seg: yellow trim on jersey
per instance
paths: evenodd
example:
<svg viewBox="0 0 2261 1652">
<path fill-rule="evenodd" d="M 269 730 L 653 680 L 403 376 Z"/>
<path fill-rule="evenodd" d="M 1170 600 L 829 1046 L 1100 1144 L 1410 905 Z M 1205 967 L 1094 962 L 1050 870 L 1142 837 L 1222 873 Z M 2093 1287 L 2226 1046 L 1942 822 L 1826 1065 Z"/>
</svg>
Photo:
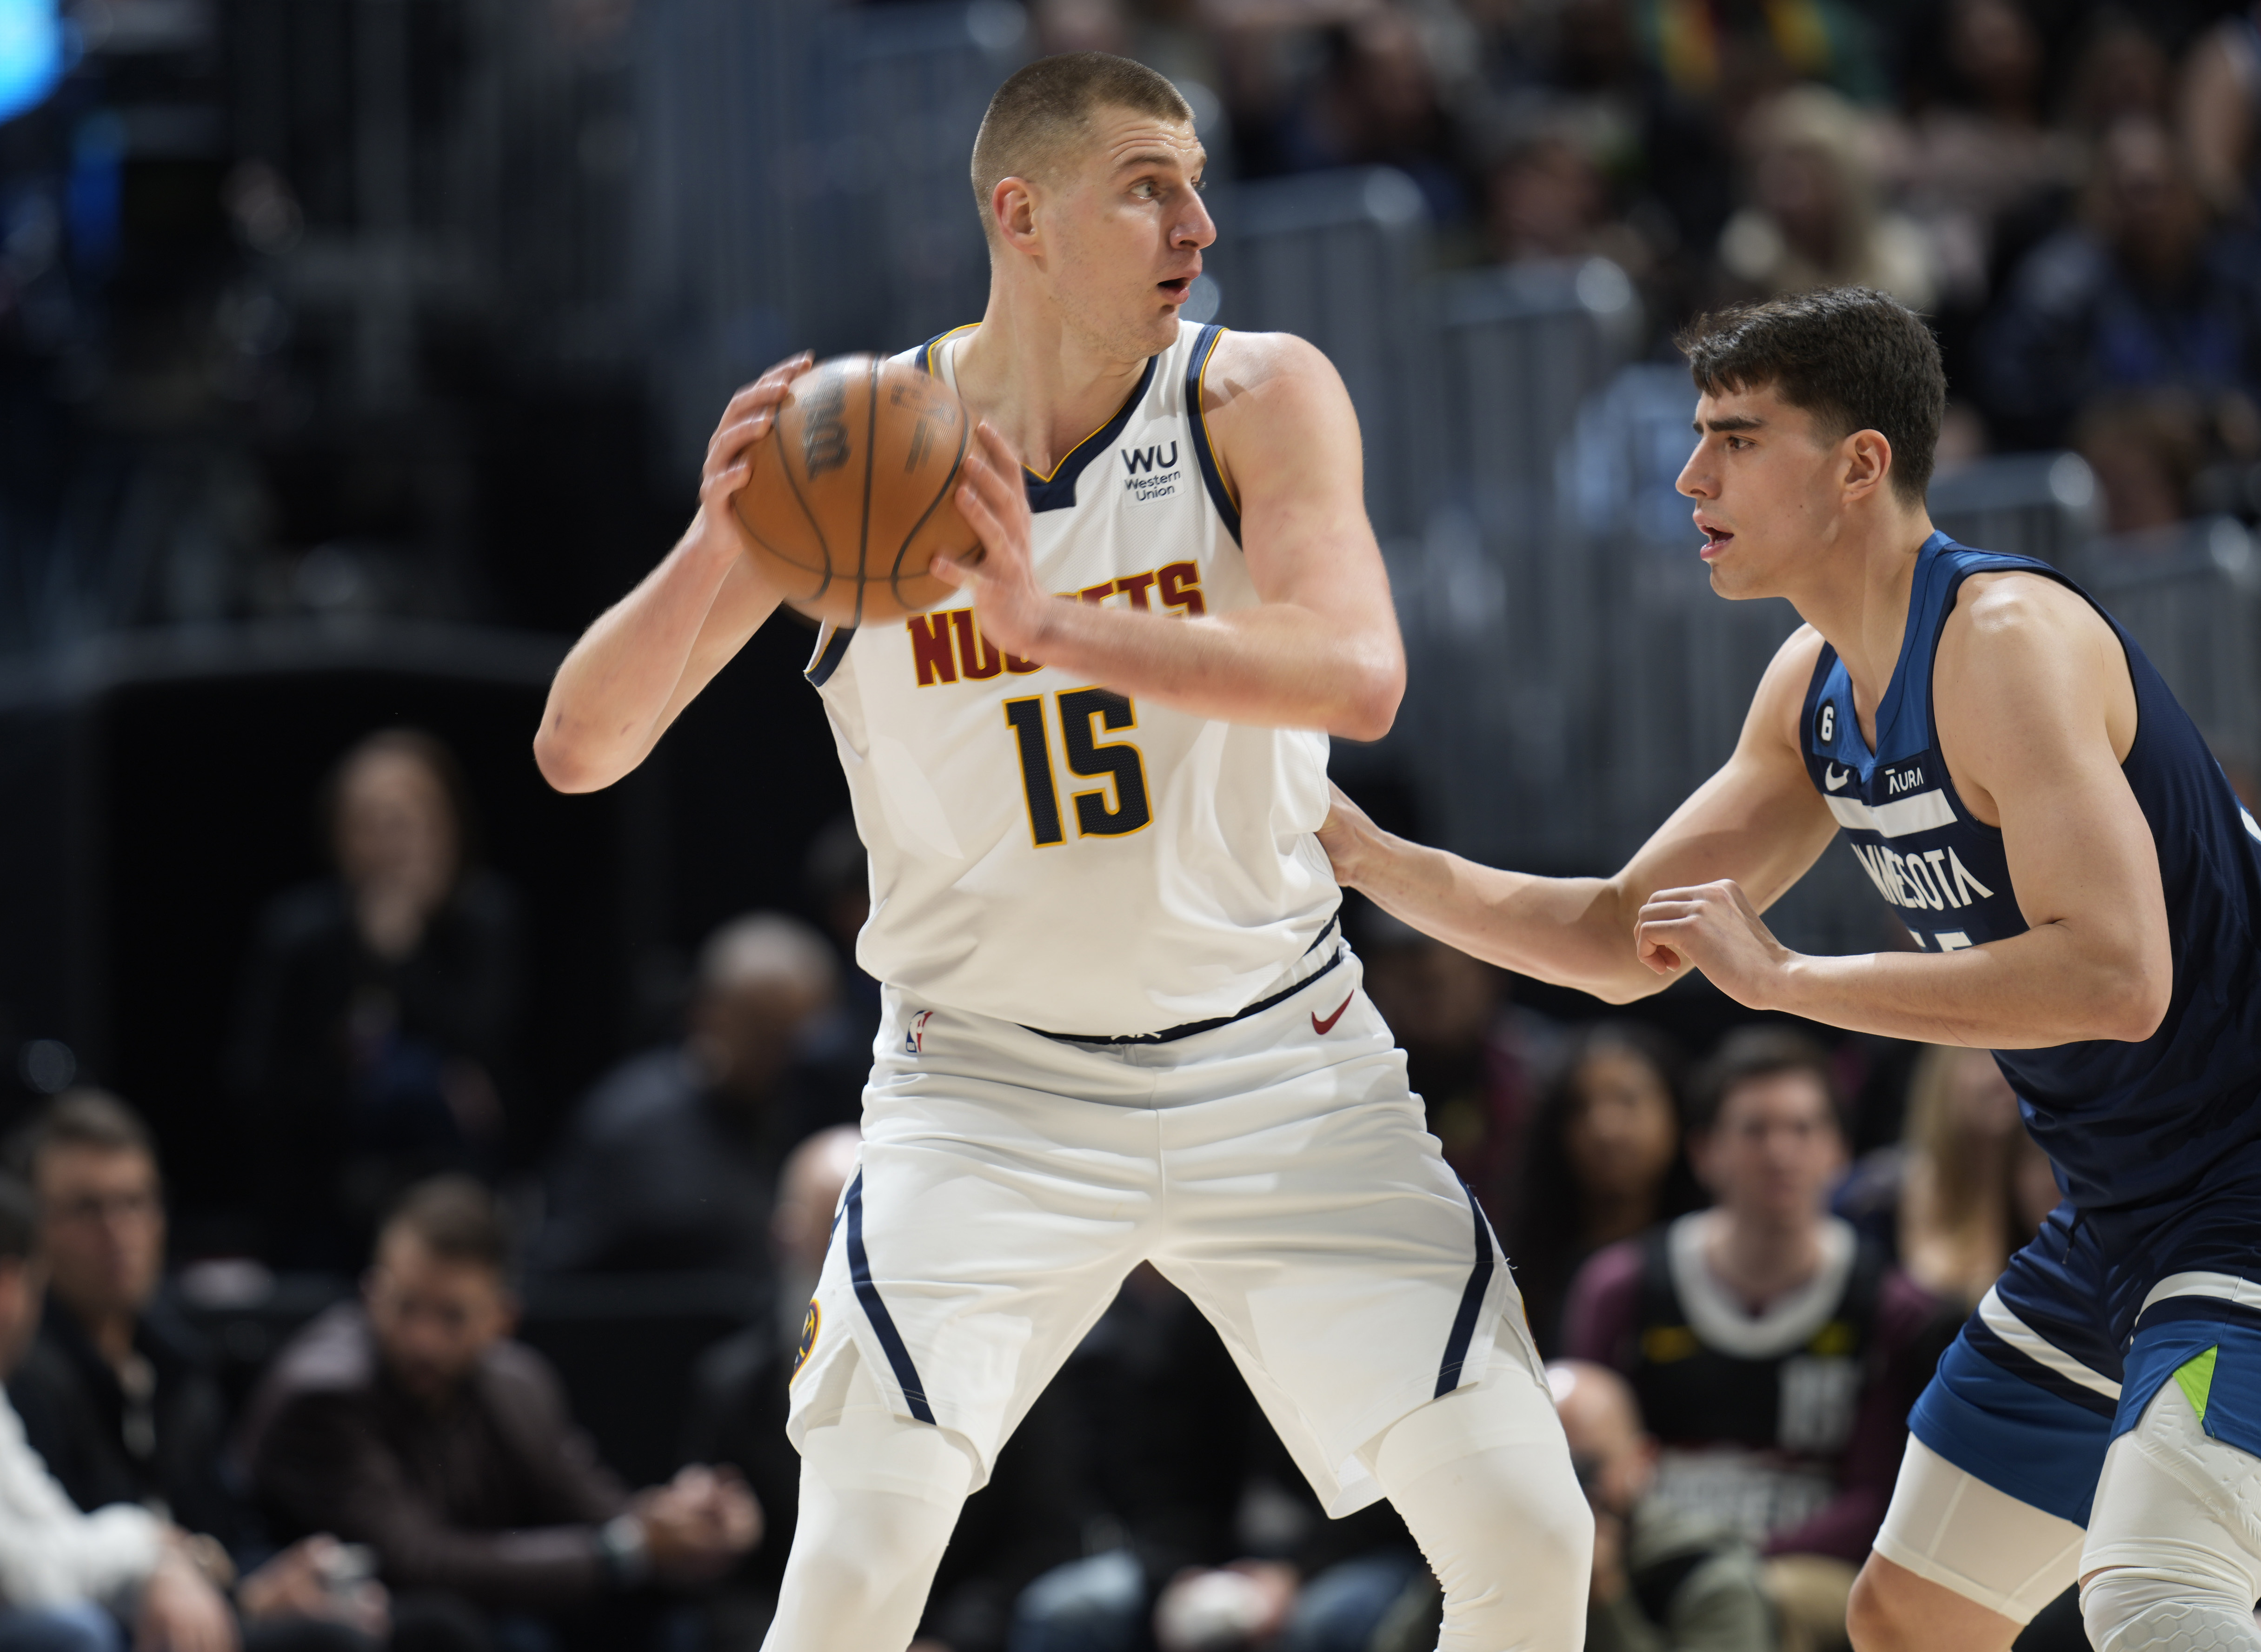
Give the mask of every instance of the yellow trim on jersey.
<svg viewBox="0 0 2261 1652">
<path fill-rule="evenodd" d="M 1210 463 L 1237 513 L 1241 509 L 1241 504 L 1220 460 L 1207 423 L 1205 406 L 1206 375 L 1216 349 L 1229 329 L 1220 326 L 1212 335 L 1196 378 L 1195 405 L 1190 410 L 1198 433 L 1209 454 Z"/>
<path fill-rule="evenodd" d="M 1106 420 L 1071 448 L 1055 464 L 1050 472 L 1040 474 L 1023 463 L 1023 472 L 1040 485 L 1049 485 L 1078 453 L 1119 419 L 1140 391 L 1135 387 L 1130 397 Z M 963 325 L 938 336 L 924 347 L 924 369 L 931 376 L 939 377 L 937 356 L 940 348 L 958 334 L 977 330 L 981 323 Z"/>
<path fill-rule="evenodd" d="M 940 377 L 937 361 L 937 351 L 944 344 L 960 334 L 977 330 L 981 323 L 962 324 L 931 341 L 922 348 L 922 367 L 930 377 Z"/>
</svg>

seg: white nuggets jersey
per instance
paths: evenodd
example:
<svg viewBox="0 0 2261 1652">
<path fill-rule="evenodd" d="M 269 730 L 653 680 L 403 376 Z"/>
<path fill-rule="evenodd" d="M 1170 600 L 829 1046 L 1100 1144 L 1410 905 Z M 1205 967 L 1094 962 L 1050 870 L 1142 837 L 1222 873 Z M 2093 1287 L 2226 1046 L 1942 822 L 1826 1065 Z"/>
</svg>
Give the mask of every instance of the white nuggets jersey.
<svg viewBox="0 0 2261 1652">
<path fill-rule="evenodd" d="M 1281 977 L 1331 925 L 1340 896 L 1315 834 L 1328 809 L 1326 734 L 1231 725 L 1127 699 L 1106 686 L 1003 654 L 982 636 L 964 599 L 958 607 L 821 636 L 808 674 L 822 693 L 871 861 L 872 912 L 858 946 L 865 970 L 919 1000 L 1061 1033 L 1123 1038 L 1238 1012 Z M 1044 588 L 1095 604 L 1184 617 L 1257 604 L 1238 541 L 1238 510 L 1222 485 L 1201 413 L 1201 377 L 1220 329 L 1181 323 L 1178 341 L 1150 361 L 1138 387 L 1112 420 L 1077 445 L 1047 478 L 1028 474 L 1036 578 Z M 972 328 L 959 328 L 909 356 L 955 386 L 952 352 Z"/>
</svg>

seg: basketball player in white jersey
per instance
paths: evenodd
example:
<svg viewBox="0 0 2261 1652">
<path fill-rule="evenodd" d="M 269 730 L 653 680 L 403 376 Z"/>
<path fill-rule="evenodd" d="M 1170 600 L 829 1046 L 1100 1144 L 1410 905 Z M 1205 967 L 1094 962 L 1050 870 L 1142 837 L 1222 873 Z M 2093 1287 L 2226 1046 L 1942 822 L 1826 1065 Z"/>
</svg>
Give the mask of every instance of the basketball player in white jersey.
<svg viewBox="0 0 2261 1652">
<path fill-rule="evenodd" d="M 1507 1270 L 1475 1202 L 1446 1167 L 1337 923 L 1338 890 L 1313 834 L 1327 814 L 1327 734 L 1374 738 L 1392 722 L 1405 669 L 1382 566 L 1364 510 L 1354 413 L 1330 363 L 1299 340 L 1195 327 L 1178 316 L 1214 231 L 1199 194 L 1203 156 L 1185 103 L 1161 76 L 1125 60 L 1087 53 L 1031 64 L 999 90 L 975 145 L 973 175 L 994 269 L 984 319 L 916 352 L 984 420 L 958 500 L 986 555 L 946 574 L 965 599 L 944 611 L 820 636 L 812 661 L 872 858 L 872 911 L 858 958 L 886 986 L 858 1173 L 845 1194 L 795 1368 L 790 1431 L 804 1458 L 800 1521 L 768 1646 L 777 1652 L 881 1652 L 906 1646 L 962 1499 L 1134 1265 L 1149 1260 L 1201 1304 L 1331 1512 L 1390 1497 L 1445 1584 L 1446 1652 L 1578 1647 L 1592 1529 Z M 730 505 L 799 360 L 735 398 L 709 449 L 700 510 L 680 543 L 581 640 L 559 671 L 535 746 L 544 774 L 564 791 L 600 788 L 627 772 L 779 603 L 751 563 Z"/>
</svg>

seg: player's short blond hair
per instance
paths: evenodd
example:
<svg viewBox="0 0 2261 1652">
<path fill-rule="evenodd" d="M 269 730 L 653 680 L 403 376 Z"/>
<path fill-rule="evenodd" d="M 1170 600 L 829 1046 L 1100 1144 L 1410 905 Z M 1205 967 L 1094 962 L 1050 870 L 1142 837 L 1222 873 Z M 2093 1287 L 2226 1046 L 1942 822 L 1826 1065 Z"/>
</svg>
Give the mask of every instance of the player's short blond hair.
<svg viewBox="0 0 2261 1652">
<path fill-rule="evenodd" d="M 1109 106 L 1189 126 L 1194 122 L 1190 106 L 1172 83 L 1159 73 L 1134 61 L 1101 52 L 1080 52 L 1044 58 L 1018 70 L 998 89 L 988 107 L 973 149 L 971 179 L 985 232 L 994 242 L 996 233 L 990 205 L 997 183 L 1010 176 L 1043 178 L 1069 146 L 1088 133 L 1094 111 Z"/>
</svg>

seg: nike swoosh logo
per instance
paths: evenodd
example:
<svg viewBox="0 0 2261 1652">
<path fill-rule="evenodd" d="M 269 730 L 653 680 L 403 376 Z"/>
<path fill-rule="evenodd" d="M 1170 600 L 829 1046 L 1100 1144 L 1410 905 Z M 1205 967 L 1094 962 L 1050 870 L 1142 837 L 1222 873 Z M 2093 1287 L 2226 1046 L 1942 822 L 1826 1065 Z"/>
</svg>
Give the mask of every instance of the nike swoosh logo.
<svg viewBox="0 0 2261 1652">
<path fill-rule="evenodd" d="M 1830 763 L 1825 776 L 1825 789 L 1833 792 L 1842 789 L 1853 777 L 1853 771 L 1847 769 L 1841 773 L 1834 764 Z"/>
<path fill-rule="evenodd" d="M 1311 1020 L 1315 1033 L 1323 1036 L 1329 1032 L 1339 1020 L 1356 995 L 1354 991 L 1335 1011 L 1323 1021 L 1313 1012 Z"/>
</svg>

